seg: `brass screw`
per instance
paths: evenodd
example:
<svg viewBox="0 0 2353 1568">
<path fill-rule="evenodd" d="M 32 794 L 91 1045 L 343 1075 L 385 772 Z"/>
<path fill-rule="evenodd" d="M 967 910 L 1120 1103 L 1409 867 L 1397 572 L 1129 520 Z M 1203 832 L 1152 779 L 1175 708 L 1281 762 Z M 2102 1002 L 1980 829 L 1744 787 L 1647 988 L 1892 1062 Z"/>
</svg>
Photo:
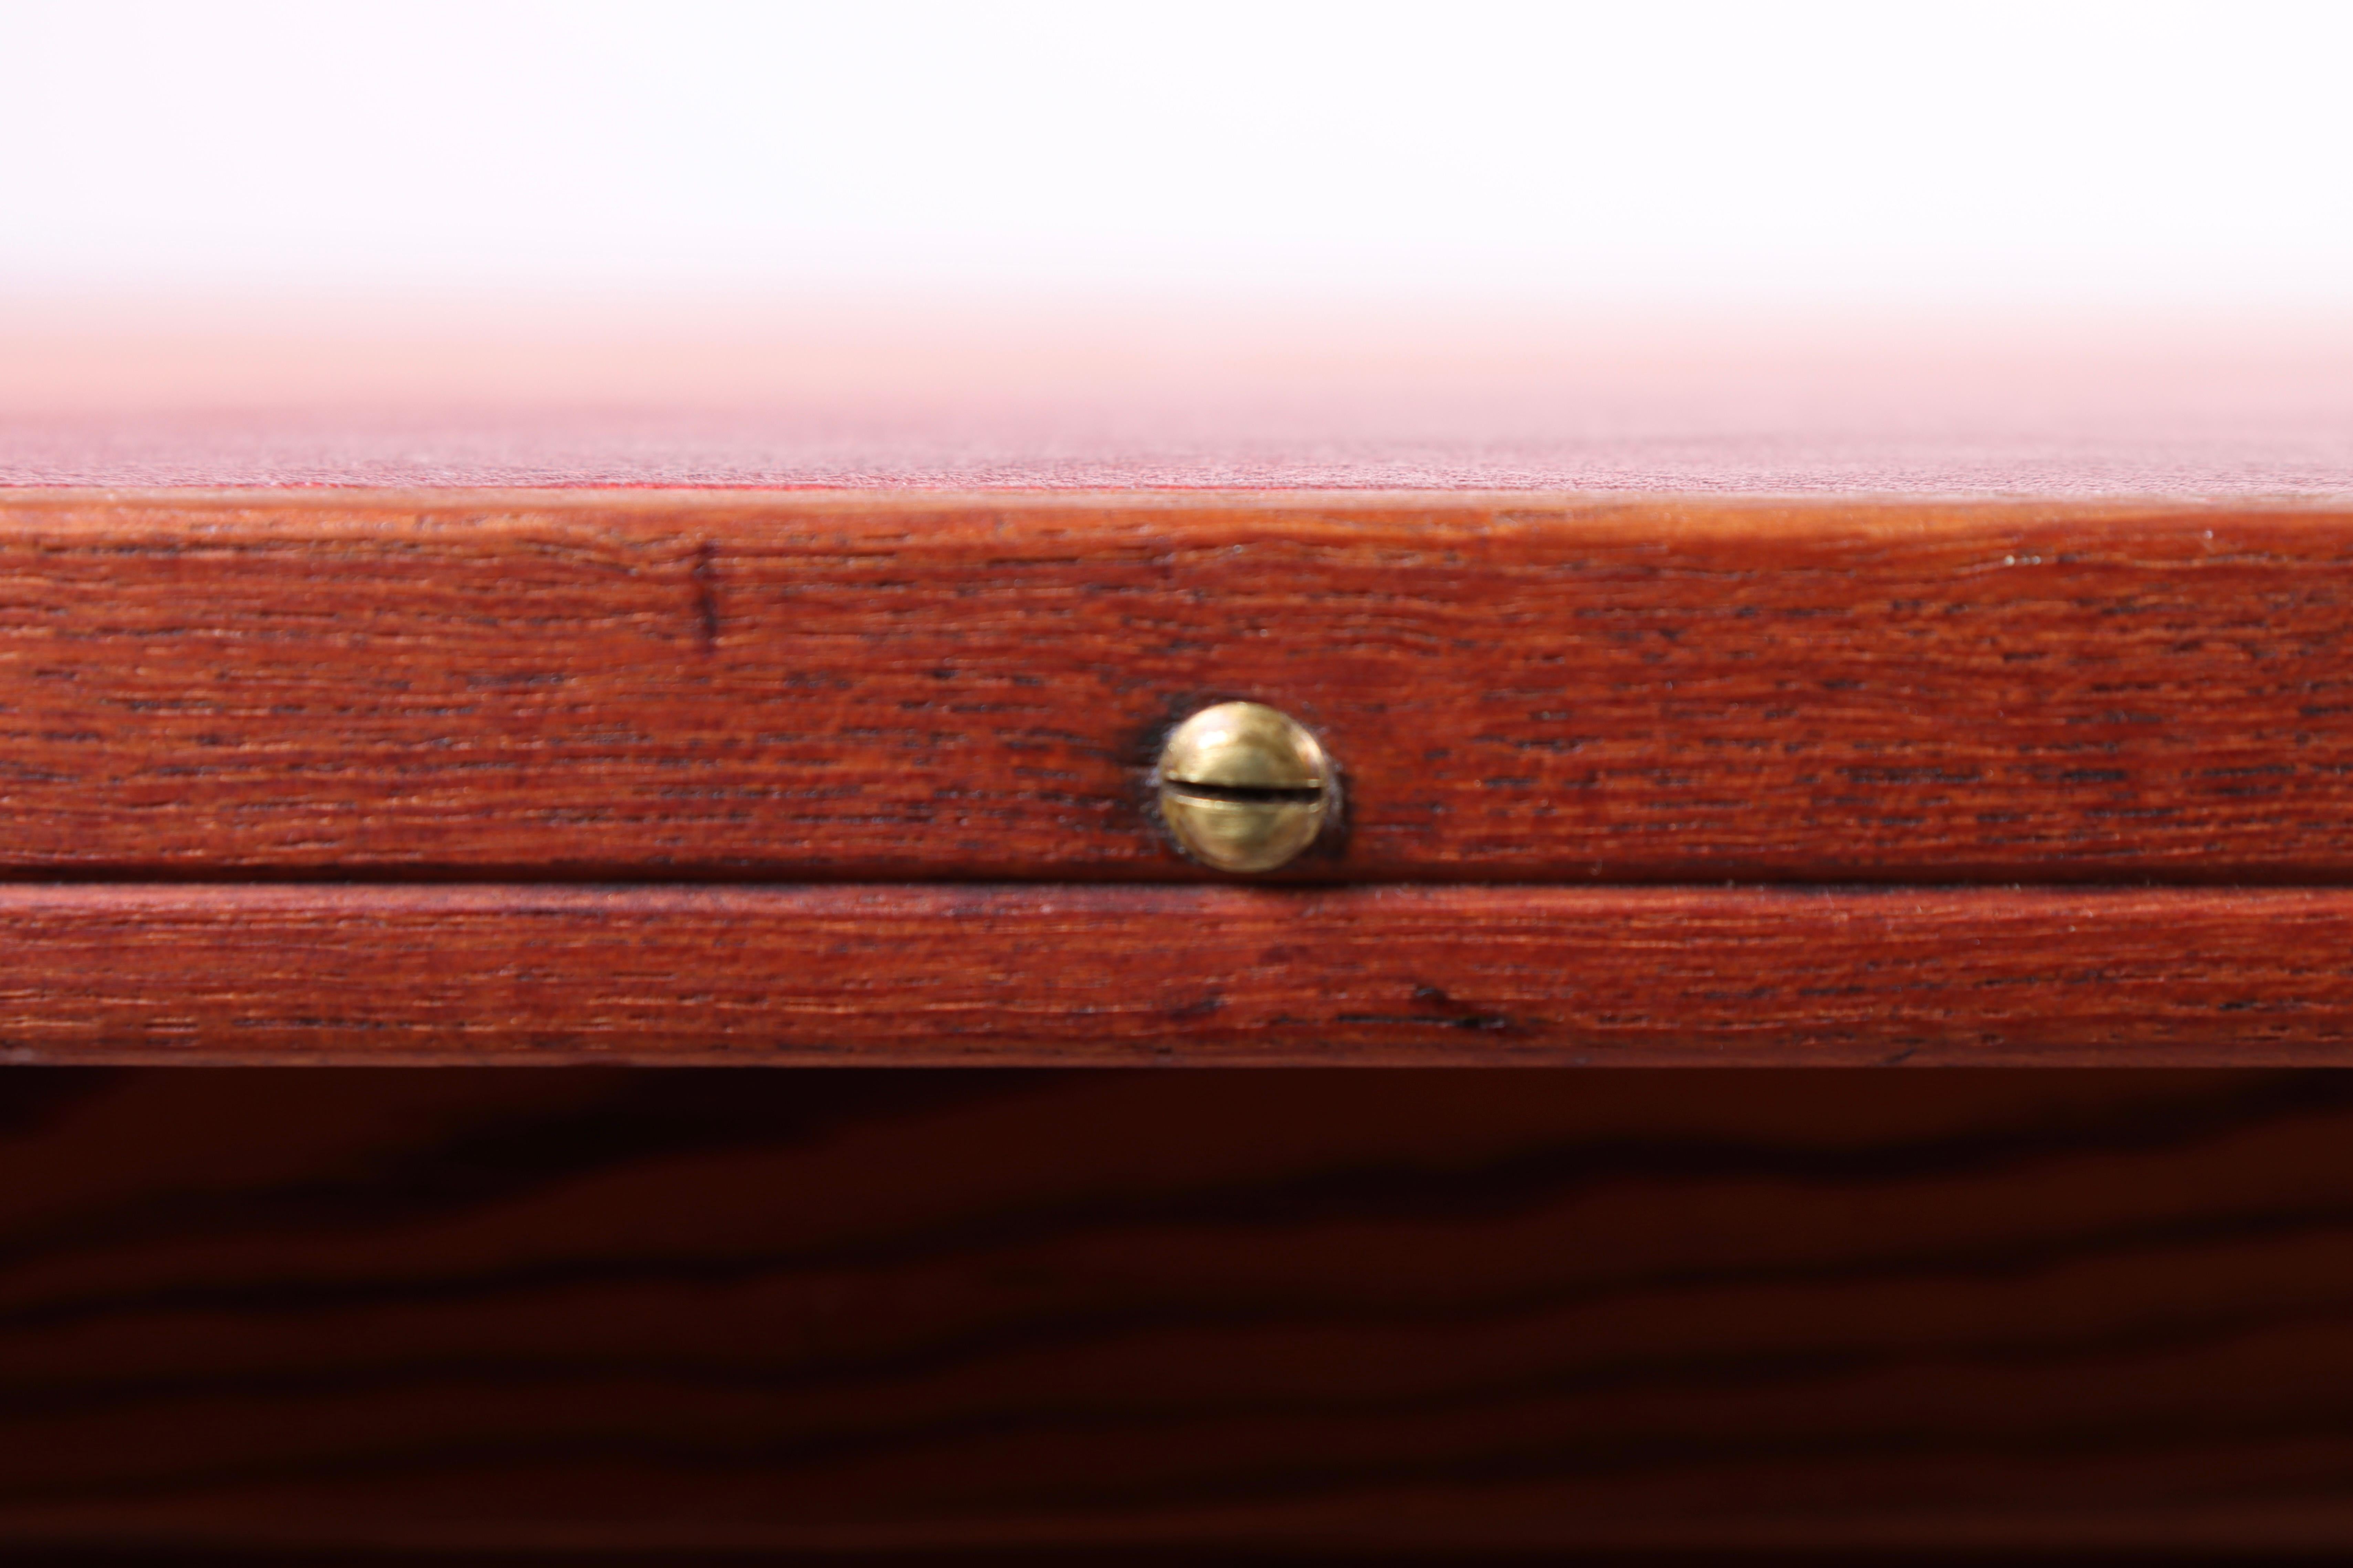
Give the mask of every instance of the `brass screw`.
<svg viewBox="0 0 2353 1568">
<path fill-rule="evenodd" d="M 1185 853 L 1215 869 L 1238 872 L 1269 872 L 1287 863 L 1312 844 L 1338 808 L 1337 775 L 1322 746 L 1309 731 L 1276 709 L 1254 702 L 1233 701 L 1209 707 L 1187 718 L 1170 734 L 1154 773 L 1162 818 Z"/>
</svg>

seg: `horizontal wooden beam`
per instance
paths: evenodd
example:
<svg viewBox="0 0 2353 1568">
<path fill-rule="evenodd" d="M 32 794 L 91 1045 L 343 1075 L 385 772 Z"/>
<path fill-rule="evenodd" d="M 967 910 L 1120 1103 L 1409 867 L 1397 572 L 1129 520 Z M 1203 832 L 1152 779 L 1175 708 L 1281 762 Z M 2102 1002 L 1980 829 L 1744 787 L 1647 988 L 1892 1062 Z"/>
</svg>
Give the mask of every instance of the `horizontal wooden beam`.
<svg viewBox="0 0 2353 1568">
<path fill-rule="evenodd" d="M 466 878 L 1183 879 L 1194 876 L 1153 826 L 1144 781 L 1160 735 L 1194 705 L 1235 696 L 1277 703 L 1318 731 L 1347 778 L 1346 832 L 1289 874 L 1294 880 L 2353 880 L 2353 504 L 1602 500 L 1535 495 L 336 492 L 220 494 L 26 492 L 0 499 L 0 869 L 135 877 L 345 870 Z"/>
<path fill-rule="evenodd" d="M 18 1061 L 237 1062 L 579 1061 L 844 1063 L 2260 1064 L 2353 1062 L 2353 890 L 1582 889 L 1465 886 L 1366 889 L 912 885 L 741 887 L 146 885 L 0 888 L 0 1043 Z"/>
</svg>

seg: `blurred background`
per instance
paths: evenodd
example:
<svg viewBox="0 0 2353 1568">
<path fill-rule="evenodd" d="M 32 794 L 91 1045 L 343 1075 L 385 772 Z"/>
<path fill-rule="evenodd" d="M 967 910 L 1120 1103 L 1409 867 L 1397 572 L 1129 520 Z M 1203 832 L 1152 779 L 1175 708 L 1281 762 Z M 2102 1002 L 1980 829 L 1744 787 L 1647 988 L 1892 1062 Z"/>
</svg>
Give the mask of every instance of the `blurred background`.
<svg viewBox="0 0 2353 1568">
<path fill-rule="evenodd" d="M 2329 4 L 1816 4 L 1003 3 L 617 3 L 613 0 L 406 0 L 400 4 L 16 0 L 0 11 L 9 89 L 0 97 L 0 268 L 19 287 L 1029 291 L 1645 302 L 2021 301 L 2345 304 L 2353 295 L 2352 8 Z"/>
<path fill-rule="evenodd" d="M 718 440 L 731 458 L 677 458 L 678 432 L 629 426 L 686 477 L 767 477 L 849 472 L 954 406 L 968 416 L 922 461 L 1029 464 L 1031 478 L 1143 477 L 1269 430 L 1293 471 L 1356 437 L 1424 453 L 1397 475 L 1444 474 L 1475 438 L 1504 455 L 1469 463 L 1507 481 L 1582 452 L 1596 483 L 1674 478 L 1674 443 L 1758 443 L 1797 428 L 1945 443 L 1916 478 L 1969 479 L 1954 431 L 2010 451 L 2035 431 L 2214 427 L 2216 406 L 2282 443 L 2264 482 L 2334 463 L 2353 348 L 2352 7 L 2325 4 L 1294 4 L 733 3 L 5 0 L 0 17 L 0 410 L 17 414 L 13 461 L 49 441 L 66 470 L 94 437 L 21 422 L 132 408 L 793 407 L 849 423 Z M 1836 480 L 1819 451 L 1799 479 Z"/>
</svg>

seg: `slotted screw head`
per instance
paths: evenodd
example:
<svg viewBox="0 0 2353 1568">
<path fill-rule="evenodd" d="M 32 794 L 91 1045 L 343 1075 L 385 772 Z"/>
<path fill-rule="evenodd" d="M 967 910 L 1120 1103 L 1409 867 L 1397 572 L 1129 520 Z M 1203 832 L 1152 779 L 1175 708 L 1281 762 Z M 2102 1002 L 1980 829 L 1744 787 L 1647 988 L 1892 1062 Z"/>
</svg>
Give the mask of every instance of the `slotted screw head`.
<svg viewBox="0 0 2353 1568">
<path fill-rule="evenodd" d="M 1313 733 L 1277 709 L 1255 702 L 1232 701 L 1204 709 L 1181 722 L 1168 737 L 1154 775 L 1162 818 L 1183 852 L 1216 870 L 1264 873 L 1287 864 L 1316 839 L 1336 807 L 1338 784 L 1328 757 Z"/>
</svg>

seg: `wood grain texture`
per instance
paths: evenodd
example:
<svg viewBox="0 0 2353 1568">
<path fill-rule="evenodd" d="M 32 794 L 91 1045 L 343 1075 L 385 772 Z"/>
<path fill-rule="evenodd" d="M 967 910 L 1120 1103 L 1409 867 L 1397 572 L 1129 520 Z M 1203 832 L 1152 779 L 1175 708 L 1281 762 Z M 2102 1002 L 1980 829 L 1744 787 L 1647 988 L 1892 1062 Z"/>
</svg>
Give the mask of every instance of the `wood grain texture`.
<svg viewBox="0 0 2353 1568">
<path fill-rule="evenodd" d="M 2353 891 L 1412 888 L 1314 889 L 886 885 L 786 888 L 103 886 L 0 887 L 0 1047 L 15 1061 L 1020 1063 L 1491 1064 L 2279 1064 L 2353 1062 Z"/>
<path fill-rule="evenodd" d="M 1143 779 L 1164 728 L 1200 701 L 1241 695 L 1275 702 L 1317 728 L 1348 775 L 1347 833 L 1291 875 L 1302 879 L 2136 879 L 2344 881 L 2353 868 L 2353 510 L 2334 504 L 1604 501 L 1546 497 L 343 494 L 23 495 L 0 500 L 0 869 L 40 875 L 311 874 L 519 877 L 1191 879 L 1150 822 Z"/>
<path fill-rule="evenodd" d="M 55 1074 L 0 1077 L 0 1543 L 16 1562 L 41 1545 L 324 1549 L 1118 1548 L 1724 1546 L 2342 1552 L 2353 1544 L 2347 1430 L 2353 1427 L 2353 1106 L 2342 1075 L 2168 1074 Z"/>
</svg>

